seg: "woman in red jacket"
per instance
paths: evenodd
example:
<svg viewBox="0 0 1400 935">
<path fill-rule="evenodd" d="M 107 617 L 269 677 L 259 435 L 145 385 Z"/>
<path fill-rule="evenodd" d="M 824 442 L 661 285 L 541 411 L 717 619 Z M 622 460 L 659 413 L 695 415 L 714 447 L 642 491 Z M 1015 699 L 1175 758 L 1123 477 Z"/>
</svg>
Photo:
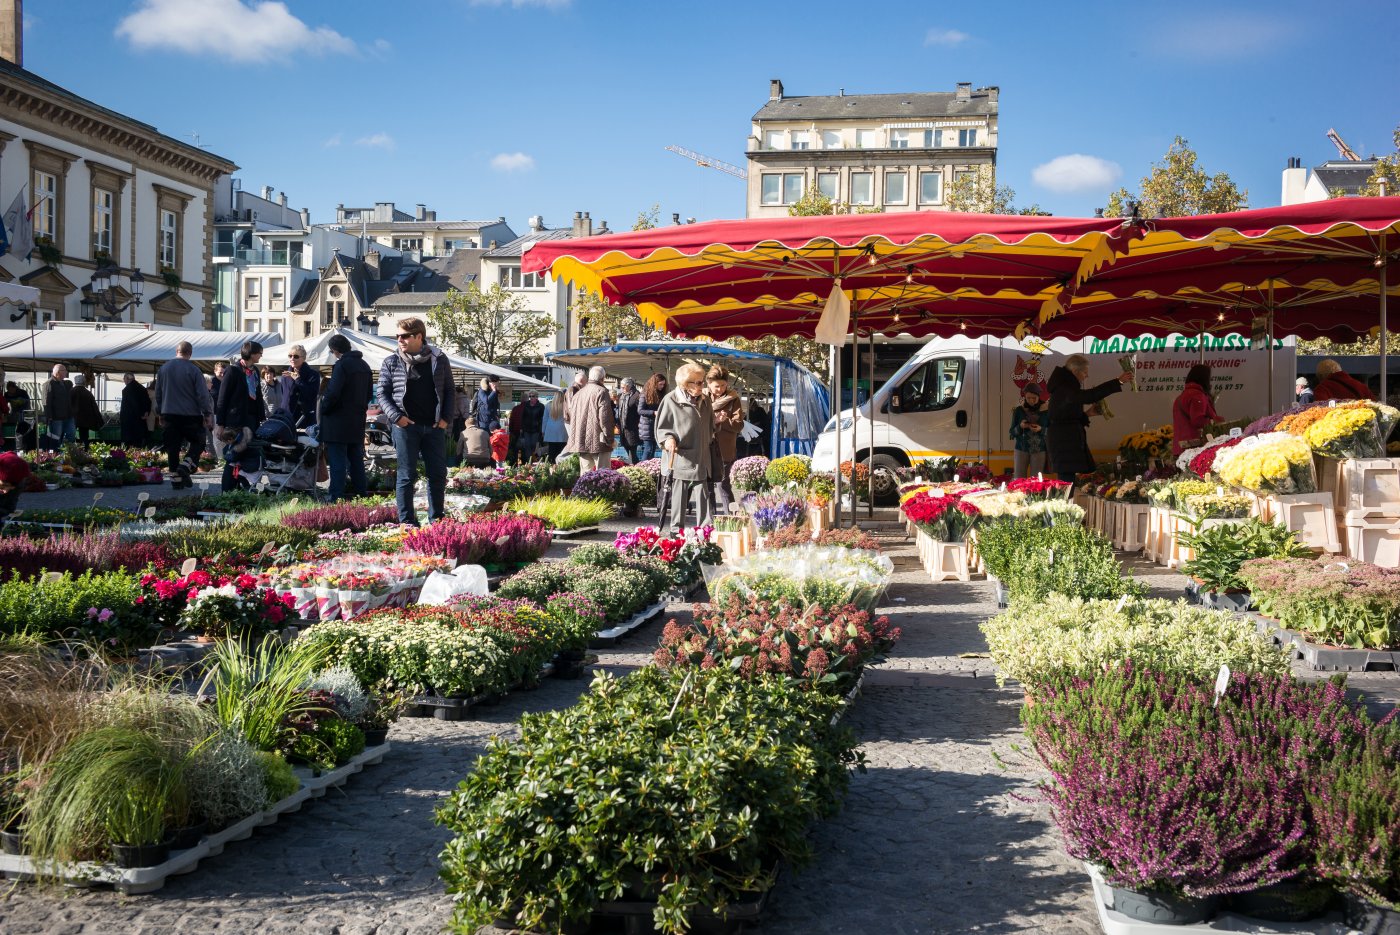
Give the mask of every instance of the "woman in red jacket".
<svg viewBox="0 0 1400 935">
<path fill-rule="evenodd" d="M 1313 394 L 1315 402 L 1324 403 L 1330 400 L 1373 400 L 1374 396 L 1364 384 L 1347 374 L 1335 360 L 1329 358 L 1322 361 L 1317 365 L 1318 382 Z"/>
<path fill-rule="evenodd" d="M 1183 389 L 1174 402 L 1172 412 L 1173 436 L 1173 453 L 1178 456 L 1184 450 L 1198 446 L 1204 442 L 1206 427 L 1220 421 L 1210 395 L 1211 368 L 1204 364 L 1196 364 L 1188 371 Z"/>
</svg>

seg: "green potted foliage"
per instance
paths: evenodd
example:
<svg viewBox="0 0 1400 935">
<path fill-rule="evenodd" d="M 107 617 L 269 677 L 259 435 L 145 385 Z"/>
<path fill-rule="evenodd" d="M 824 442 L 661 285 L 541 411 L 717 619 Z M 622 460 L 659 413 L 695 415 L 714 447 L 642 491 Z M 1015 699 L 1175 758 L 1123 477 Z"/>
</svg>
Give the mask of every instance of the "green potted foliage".
<svg viewBox="0 0 1400 935">
<path fill-rule="evenodd" d="M 1245 611 L 1250 607 L 1249 589 L 1237 574 L 1246 561 L 1263 558 L 1303 558 L 1311 556 L 1311 550 L 1296 539 L 1296 535 L 1284 526 L 1252 519 L 1244 523 L 1209 526 L 1190 533 L 1183 533 L 1180 538 L 1182 545 L 1194 551 L 1193 558 L 1183 564 L 1182 569 L 1196 584 L 1196 594 L 1203 604 L 1225 610 Z"/>
</svg>

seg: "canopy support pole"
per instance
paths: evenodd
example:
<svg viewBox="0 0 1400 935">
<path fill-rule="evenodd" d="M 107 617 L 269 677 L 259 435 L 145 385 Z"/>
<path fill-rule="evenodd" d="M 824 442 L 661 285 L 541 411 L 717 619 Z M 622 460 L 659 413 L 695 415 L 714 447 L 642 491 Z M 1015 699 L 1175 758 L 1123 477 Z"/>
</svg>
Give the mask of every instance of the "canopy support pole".
<svg viewBox="0 0 1400 935">
<path fill-rule="evenodd" d="M 1275 349 L 1274 328 L 1275 320 L 1274 283 L 1271 278 L 1268 283 L 1268 294 L 1266 318 L 1267 363 L 1267 374 L 1268 390 L 1267 399 L 1269 412 L 1275 411 Z"/>
<path fill-rule="evenodd" d="M 837 466 L 834 477 L 833 495 L 834 499 L 834 528 L 841 529 L 842 521 L 841 499 L 842 495 L 842 480 L 839 468 L 841 461 L 841 442 L 843 430 L 840 404 L 841 400 L 841 348 L 833 345 L 831 350 L 832 368 L 831 367 L 835 420 L 835 459 Z"/>
<path fill-rule="evenodd" d="M 875 374 L 874 331 L 872 327 L 868 336 L 869 370 L 869 378 L 870 390 L 867 397 L 868 402 L 871 408 L 870 416 L 868 420 L 869 434 L 868 460 L 870 468 L 867 475 L 867 518 L 873 522 L 874 508 L 873 492 L 874 488 L 874 467 L 873 463 L 875 444 L 874 382 Z"/>
<path fill-rule="evenodd" d="M 1388 259 L 1386 252 L 1386 233 L 1382 232 L 1380 238 L 1380 254 L 1379 258 L 1380 272 L 1380 329 L 1379 348 L 1380 366 L 1379 389 L 1379 402 L 1385 403 L 1388 397 L 1388 323 L 1387 319 Z M 1385 439 L 1381 439 L 1384 448 Z"/>
<path fill-rule="evenodd" d="M 851 333 L 852 365 L 851 369 L 853 422 L 852 429 L 852 445 L 851 458 L 853 467 L 850 482 L 852 506 L 851 513 L 851 527 L 855 528 L 858 523 L 858 488 L 855 468 L 858 452 L 859 418 L 858 385 L 860 371 L 859 364 L 859 309 L 853 309 Z M 840 474 L 840 459 L 837 461 L 837 474 Z"/>
</svg>

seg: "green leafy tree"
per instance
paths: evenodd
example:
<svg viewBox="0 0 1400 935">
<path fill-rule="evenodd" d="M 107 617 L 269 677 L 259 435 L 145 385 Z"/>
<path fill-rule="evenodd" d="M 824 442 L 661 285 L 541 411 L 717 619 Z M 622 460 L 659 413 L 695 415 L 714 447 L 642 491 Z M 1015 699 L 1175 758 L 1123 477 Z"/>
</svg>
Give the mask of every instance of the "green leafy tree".
<svg viewBox="0 0 1400 935">
<path fill-rule="evenodd" d="M 639 212 L 636 221 L 631 229 L 634 231 L 651 230 L 659 226 L 660 207 L 659 203 L 654 203 L 650 208 Z"/>
<path fill-rule="evenodd" d="M 740 350 L 769 354 L 791 358 L 819 375 L 827 373 L 829 347 L 807 338 L 798 336 L 784 338 L 770 337 L 750 339 L 736 337 L 725 340 L 725 344 Z"/>
<path fill-rule="evenodd" d="M 524 299 L 494 283 L 485 293 L 474 283 L 468 283 L 464 291 L 451 290 L 443 302 L 427 311 L 427 318 L 444 346 L 487 363 L 536 362 L 541 360 L 539 343 L 557 334 L 557 324 L 551 315 L 530 311 Z"/>
<path fill-rule="evenodd" d="M 965 213 L 1048 216 L 1049 213 L 1034 204 L 1019 209 L 1014 206 L 1016 192 L 1008 186 L 997 186 L 994 166 L 982 165 L 972 170 L 955 173 L 955 178 L 945 194 L 945 202 L 951 211 Z"/>
<path fill-rule="evenodd" d="M 852 207 L 849 203 L 836 201 L 828 197 L 815 188 L 809 188 L 800 199 L 789 206 L 788 212 L 789 216 L 798 217 L 823 216 L 845 214 L 872 214 L 883 213 L 883 206 L 877 205 Z"/>
<path fill-rule="evenodd" d="M 1128 202 L 1135 201 L 1139 204 L 1141 215 L 1148 217 L 1167 217 L 1232 212 L 1248 207 L 1248 192 L 1240 190 L 1228 174 L 1222 172 L 1210 175 L 1199 166 L 1197 154 L 1183 137 L 1177 135 L 1161 161 L 1153 164 L 1148 175 L 1140 179 L 1138 195 L 1125 188 L 1120 188 L 1109 196 L 1105 214 L 1111 217 L 1124 216 L 1128 211 Z"/>
<path fill-rule="evenodd" d="M 1353 342 L 1340 343 L 1324 338 L 1298 341 L 1297 350 L 1298 355 L 1322 355 L 1335 356 L 1358 355 L 1377 355 L 1379 351 L 1379 333 L 1373 333 L 1360 337 Z M 1388 354 L 1400 353 L 1400 334 L 1388 332 Z"/>
<path fill-rule="evenodd" d="M 1396 126 L 1392 138 L 1397 152 L 1379 158 L 1367 181 L 1357 194 L 1364 196 L 1379 196 L 1381 192 L 1381 181 L 1385 179 L 1388 195 L 1400 195 L 1400 125 Z"/>
</svg>

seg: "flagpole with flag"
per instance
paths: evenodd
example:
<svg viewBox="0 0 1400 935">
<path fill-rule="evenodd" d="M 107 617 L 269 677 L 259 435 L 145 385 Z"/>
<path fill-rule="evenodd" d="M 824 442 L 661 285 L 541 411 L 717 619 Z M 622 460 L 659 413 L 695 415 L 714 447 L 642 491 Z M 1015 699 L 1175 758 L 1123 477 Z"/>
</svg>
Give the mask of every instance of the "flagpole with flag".
<svg viewBox="0 0 1400 935">
<path fill-rule="evenodd" d="M 32 211 L 25 196 L 27 183 L 17 194 L 3 216 L 0 232 L 0 256 L 8 253 L 27 260 L 34 247 L 32 219 Z"/>
</svg>

